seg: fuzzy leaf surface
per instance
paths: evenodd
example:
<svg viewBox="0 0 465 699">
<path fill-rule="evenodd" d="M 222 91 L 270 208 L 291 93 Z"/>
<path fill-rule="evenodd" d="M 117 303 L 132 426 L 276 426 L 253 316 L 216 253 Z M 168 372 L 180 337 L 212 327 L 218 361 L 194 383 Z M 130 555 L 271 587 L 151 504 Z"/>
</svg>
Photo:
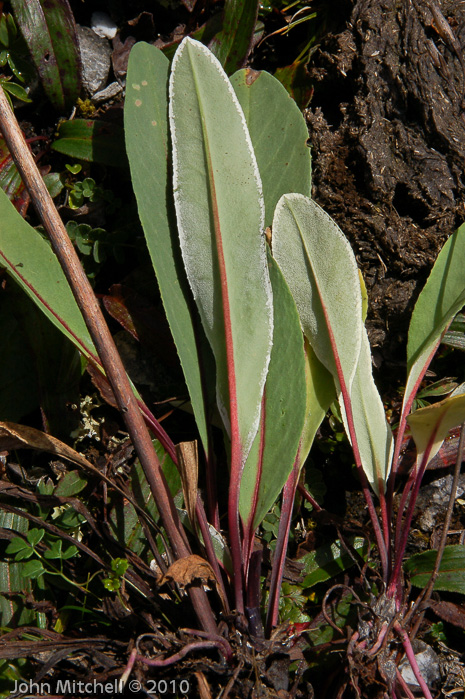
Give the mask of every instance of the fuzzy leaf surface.
<svg viewBox="0 0 465 699">
<path fill-rule="evenodd" d="M 290 194 L 282 197 L 277 207 L 273 224 L 273 253 L 284 274 L 296 302 L 303 330 L 319 360 L 332 375 L 337 387 L 347 433 L 351 433 L 345 413 L 344 386 L 347 390 L 361 463 L 369 481 L 377 493 L 380 483 L 384 487 L 390 465 L 392 448 L 392 433 L 386 421 L 382 402 L 373 380 L 370 349 L 363 321 L 364 308 L 361 283 L 354 255 L 348 241 L 335 223 L 315 202 L 299 194 Z"/>
<path fill-rule="evenodd" d="M 391 429 L 386 418 L 383 404 L 373 378 L 370 345 L 365 327 L 362 329 L 362 346 L 350 395 L 355 431 L 363 467 L 366 475 L 374 491 L 379 494 L 380 489 L 384 491 L 391 464 L 394 443 Z M 341 410 L 347 434 L 348 429 L 344 406 L 340 399 Z"/>
<path fill-rule="evenodd" d="M 308 130 L 304 117 L 294 101 L 283 86 L 275 77 L 264 71 L 259 72 L 251 69 L 237 71 L 232 77 L 231 81 L 244 113 L 257 160 L 263 187 L 265 206 L 265 226 L 271 226 L 275 209 L 281 196 L 290 192 L 296 192 L 310 197 L 311 191 L 311 159 L 310 150 L 307 144 Z"/>
<path fill-rule="evenodd" d="M 260 179 L 252 146 L 243 114 L 231 85 L 219 62 L 202 44 L 186 37 L 174 57 L 170 82 L 170 122 L 172 139 L 175 204 L 183 258 L 187 274 L 206 334 L 213 351 L 216 363 L 218 404 L 226 426 L 240 445 L 241 459 L 245 460 L 258 428 L 261 400 L 270 357 L 272 336 L 272 293 L 266 261 L 264 231 L 264 210 Z"/>
<path fill-rule="evenodd" d="M 355 374 L 362 341 L 362 304 L 358 271 L 353 253 L 347 240 L 337 225 L 315 202 L 299 194 L 287 194 L 281 198 L 276 209 L 273 225 L 273 254 L 283 273 L 296 303 L 304 333 L 309 340 L 319 360 L 332 374 L 336 383 L 340 384 L 342 377 L 349 391 Z"/>
</svg>

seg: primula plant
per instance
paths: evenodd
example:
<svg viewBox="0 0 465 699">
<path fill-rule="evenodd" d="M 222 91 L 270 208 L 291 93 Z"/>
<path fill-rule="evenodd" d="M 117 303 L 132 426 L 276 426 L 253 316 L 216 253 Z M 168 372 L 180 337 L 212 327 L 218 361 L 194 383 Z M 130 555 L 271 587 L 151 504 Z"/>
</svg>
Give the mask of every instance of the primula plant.
<svg viewBox="0 0 465 699">
<path fill-rule="evenodd" d="M 373 378 L 370 348 L 365 323 L 367 294 L 350 245 L 337 225 L 311 198 L 311 167 L 305 120 L 280 83 L 267 73 L 241 69 L 229 79 L 217 59 L 201 44 L 189 38 L 181 42 L 172 62 L 150 44 L 138 43 L 132 50 L 128 67 L 125 112 L 126 145 L 139 214 L 166 313 L 184 373 L 200 439 L 175 445 L 134 389 L 133 402 L 159 441 L 158 452 L 143 452 L 143 426 L 134 430 L 130 401 L 123 397 L 108 354 L 102 353 L 92 318 L 82 316 L 66 278 L 50 245 L 23 220 L 0 191 L 0 263 L 101 374 L 107 376 L 140 457 L 160 515 L 165 537 L 157 539 L 160 554 L 173 556 L 174 562 L 163 573 L 159 583 L 174 582 L 187 589 L 202 630 L 204 647 L 216 646 L 230 662 L 231 646 L 217 629 L 222 614 L 230 620 L 231 633 L 238 631 L 252 639 L 270 639 L 287 619 L 279 617 L 279 600 L 295 495 L 316 433 L 330 406 L 338 402 L 371 522 L 378 553 L 367 561 L 375 573 L 366 584 L 367 614 L 350 636 L 348 650 L 350 665 L 375 664 L 392 698 L 409 691 L 395 661 L 401 643 L 425 698 L 432 695 L 419 669 L 411 643 L 412 615 L 403 568 L 407 538 L 423 473 L 451 428 L 465 421 L 465 395 L 459 391 L 439 403 L 410 413 L 415 396 L 444 333 L 465 302 L 464 252 L 465 226 L 450 236 L 414 309 L 407 348 L 408 372 L 400 423 L 394 438 Z M 264 547 L 256 536 L 262 522 L 280 496 L 281 513 L 266 596 L 263 562 Z M 416 444 L 418 458 L 409 475 L 395 517 L 393 503 L 402 445 L 408 429 Z M 159 463 L 166 455 L 177 465 L 182 483 L 183 503 L 174 502 Z M 105 579 L 119 592 L 127 567 Z M 136 660 L 158 664 L 133 652 L 125 678 Z M 218 594 L 207 596 L 199 581 L 209 582 Z M 359 543 L 348 552 L 358 561 Z M 354 671 L 350 679 L 359 694 L 358 679 Z M 439 557 L 431 577 L 440 576 Z"/>
</svg>

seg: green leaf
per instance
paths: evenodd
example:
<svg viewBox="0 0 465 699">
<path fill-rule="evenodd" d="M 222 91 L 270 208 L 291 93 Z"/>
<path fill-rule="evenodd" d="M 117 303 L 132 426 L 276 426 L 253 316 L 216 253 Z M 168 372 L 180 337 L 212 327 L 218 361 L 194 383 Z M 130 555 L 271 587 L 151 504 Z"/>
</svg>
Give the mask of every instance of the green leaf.
<svg viewBox="0 0 465 699">
<path fill-rule="evenodd" d="M 448 240 L 440 252 L 427 281 L 418 299 L 413 312 L 409 330 L 407 350 L 407 374 L 408 378 L 405 393 L 403 412 L 416 391 L 448 325 L 465 304 L 465 278 L 463 272 L 463 260 L 465 256 L 465 223 Z"/>
<path fill-rule="evenodd" d="M 63 560 L 67 560 L 77 555 L 79 552 L 78 548 L 74 545 L 71 545 L 64 550 L 62 554 L 62 558 Z"/>
<path fill-rule="evenodd" d="M 303 569 L 302 574 L 305 576 L 301 586 L 303 589 L 312 587 L 317 584 L 325 581 L 348 569 L 355 564 L 354 558 L 348 553 L 338 539 L 334 544 L 322 546 L 300 558 L 298 563 L 303 564 Z M 368 550 L 367 540 L 356 536 L 351 543 L 353 548 L 362 558 L 366 558 Z"/>
<path fill-rule="evenodd" d="M 31 546 L 35 547 L 43 538 L 45 533 L 44 529 L 33 528 L 28 531 L 27 535 L 27 540 Z"/>
<path fill-rule="evenodd" d="M 218 402 L 226 427 L 231 429 L 232 441 L 244 463 L 258 428 L 261 401 L 271 350 L 272 328 L 272 296 L 266 261 L 265 240 L 263 234 L 263 202 L 258 169 L 242 111 L 229 81 L 217 60 L 203 45 L 186 38 L 175 55 L 170 82 L 170 120 L 173 148 L 174 192 L 179 234 L 186 271 L 200 314 L 205 331 L 216 359 Z"/>
<path fill-rule="evenodd" d="M 75 470 L 67 473 L 60 479 L 53 494 L 60 497 L 68 497 L 76 495 L 84 489 L 87 484 L 87 480 L 82 477 L 79 471 Z"/>
<path fill-rule="evenodd" d="M 59 516 L 56 521 L 57 526 L 67 529 L 75 529 L 77 528 L 86 521 L 83 515 L 78 512 L 72 507 L 69 506 L 64 509 Z"/>
<path fill-rule="evenodd" d="M 229 75 L 238 69 L 243 67 L 252 48 L 255 28 L 260 2 L 256 0 L 226 0 L 223 13 L 223 26 L 221 31 L 217 33 L 210 44 L 210 49 L 217 58 L 224 68 L 225 72 Z"/>
<path fill-rule="evenodd" d="M 65 168 L 72 174 L 77 175 L 82 169 L 82 165 L 78 163 L 78 164 L 71 165 L 73 164 L 65 164 Z"/>
<path fill-rule="evenodd" d="M 31 103 L 33 101 L 29 97 L 25 89 L 17 83 L 4 81 L 2 85 L 5 91 L 9 93 L 13 97 L 23 102 L 27 103 Z"/>
<path fill-rule="evenodd" d="M 127 158 L 126 154 L 123 129 L 114 123 L 96 120 L 75 119 L 68 121 L 64 121 L 59 125 L 58 137 L 52 144 L 51 149 L 63 154 L 80 160 L 100 163 L 106 165 L 118 167 L 127 167 Z"/>
<path fill-rule="evenodd" d="M 123 577 L 127 570 L 129 566 L 128 560 L 120 558 L 116 558 L 111 561 L 111 567 L 115 574 L 119 577 Z"/>
<path fill-rule="evenodd" d="M 141 41 L 135 45 L 130 54 L 127 78 L 127 93 L 124 111 L 126 143 L 133 185 L 137 200 L 139 215 L 158 282 L 167 317 L 180 359 L 199 431 L 204 448 L 208 450 L 207 423 L 204 405 L 201 370 L 196 337 L 198 333 L 191 311 L 193 305 L 183 267 L 176 230 L 173 224 L 174 210 L 172 199 L 167 193 L 169 188 L 168 171 L 168 113 L 167 93 L 169 62 L 160 50 Z"/>
<path fill-rule="evenodd" d="M 337 385 L 340 385 L 341 375 L 349 392 L 355 374 L 362 341 L 362 304 L 358 271 L 353 253 L 347 240 L 337 225 L 315 202 L 299 194 L 290 194 L 282 197 L 276 209 L 273 225 L 273 253 L 286 279 L 297 306 L 302 327 L 319 360 L 331 372 Z"/>
<path fill-rule="evenodd" d="M 111 592 L 115 592 L 119 590 L 121 586 L 121 582 L 119 578 L 106 578 L 102 580 L 103 585 L 107 590 Z"/>
<path fill-rule="evenodd" d="M 460 593 L 465 595 L 465 547 L 462 545 L 451 545 L 445 547 L 444 552 L 439 569 L 439 573 L 434 585 L 434 590 Z M 437 555 L 436 550 L 428 550 L 428 551 L 417 554 L 408 559 L 404 564 L 404 570 L 410 574 L 410 580 L 411 584 L 417 587 L 424 588 L 427 584 L 433 571 Z"/>
<path fill-rule="evenodd" d="M 86 357 L 97 356 L 80 311 L 58 261 L 48 242 L 25 221 L 15 209 L 4 193 L 0 189 L 0 264 L 41 309 L 50 320 L 71 340 Z"/>
<path fill-rule="evenodd" d="M 331 372 L 338 390 L 346 431 L 350 435 L 349 423 L 345 411 L 345 398 L 349 400 L 354 429 L 363 470 L 377 493 L 380 485 L 384 488 L 392 457 L 392 433 L 386 421 L 382 402 L 373 380 L 370 348 L 363 320 L 363 302 L 361 285 L 354 255 L 346 238 L 331 218 L 311 200 L 299 194 L 284 195 L 277 206 L 273 226 L 273 251 L 288 283 L 297 305 L 303 330 L 320 362 Z"/>
<path fill-rule="evenodd" d="M 16 554 L 23 551 L 31 551 L 31 546 L 28 542 L 23 539 L 19 537 L 16 537 L 11 540 L 6 549 L 6 554 Z"/>
<path fill-rule="evenodd" d="M 73 14 L 67 0 L 11 0 L 17 22 L 30 50 L 31 56 L 41 79 L 45 92 L 55 108 L 62 112 L 73 106 L 79 94 L 81 70 L 80 54 Z"/>
<path fill-rule="evenodd" d="M 50 548 L 44 552 L 44 557 L 48 559 L 62 559 L 62 539 L 57 539 L 59 540 L 54 541 Z"/>
<path fill-rule="evenodd" d="M 22 574 L 25 578 L 36 579 L 43 575 L 46 571 L 42 564 L 40 560 L 35 559 L 30 561 L 22 565 Z"/>
<path fill-rule="evenodd" d="M 303 115 L 278 80 L 268 73 L 248 69 L 239 71 L 232 76 L 231 81 L 244 113 L 255 153 L 262 182 L 265 205 L 265 226 L 271 226 L 276 205 L 282 195 L 292 192 L 300 193 L 307 196 L 311 195 L 311 159 L 310 150 L 307 145 L 308 131 Z"/>
<path fill-rule="evenodd" d="M 296 307 L 284 278 L 276 263 L 269 253 L 268 258 L 270 277 L 273 293 L 273 315 L 274 319 L 273 342 L 269 368 L 265 386 L 260 426 L 242 473 L 240 497 L 240 513 L 243 520 L 251 525 L 252 531 L 256 529 L 279 495 L 292 469 L 297 453 L 306 414 L 305 367 L 303 339 Z"/>
<path fill-rule="evenodd" d="M 386 419 L 383 403 L 373 379 L 371 354 L 369 342 L 365 326 L 362 330 L 362 346 L 350 395 L 355 433 L 364 471 L 374 491 L 378 494 L 384 492 L 391 465 L 394 445 L 392 431 Z M 349 434 L 346 415 L 342 401 L 340 401 L 342 414 L 347 434 Z"/>
<path fill-rule="evenodd" d="M 46 185 L 49 193 L 52 198 L 54 198 L 60 194 L 64 187 L 63 177 L 57 172 L 53 172 L 51 173 L 45 174 L 43 178 Z"/>
<path fill-rule="evenodd" d="M 306 417 L 299 450 L 299 463 L 300 469 L 305 462 L 312 446 L 316 433 L 330 406 L 336 398 L 336 392 L 333 378 L 331 374 L 318 359 L 313 349 L 306 338 L 304 337 L 306 393 Z"/>
<path fill-rule="evenodd" d="M 432 405 L 417 410 L 408 416 L 407 420 L 417 449 L 417 462 L 418 466 L 425 457 L 428 463 L 438 452 L 444 440 L 452 428 L 457 426 L 465 421 L 465 394 L 448 397 Z"/>
<path fill-rule="evenodd" d="M 34 610 L 26 609 L 18 596 L 12 597 L 5 596 L 1 593 L 11 593 L 25 592 L 30 590 L 30 582 L 23 577 L 22 572 L 23 563 L 19 563 L 8 560 L 2 560 L 0 563 L 0 626 L 4 627 L 8 625 L 14 616 L 16 626 L 33 623 L 36 619 L 37 614 Z M 27 520 L 19 515 L 0 510 L 0 526 L 18 533 L 26 534 L 28 529 L 29 524 Z M 17 540 L 15 538 L 11 540 L 10 544 Z M 25 544 L 24 540 L 18 537 L 21 542 Z"/>
<path fill-rule="evenodd" d="M 28 348 L 32 354 L 30 361 L 34 372 L 26 389 L 31 395 L 36 395 L 36 406 L 40 405 L 47 427 L 55 436 L 67 439 L 71 430 L 75 427 L 75 416 L 66 406 L 79 402 L 79 383 L 81 376 L 81 370 L 79 353 L 74 346 L 49 320 L 17 284 L 11 284 L 7 294 L 7 301 L 17 318 L 20 325 L 19 336 L 24 345 L 12 358 L 19 362 Z M 16 404 L 16 397 L 12 394 L 11 401 Z M 14 346 L 8 348 L 13 354 Z"/>
</svg>

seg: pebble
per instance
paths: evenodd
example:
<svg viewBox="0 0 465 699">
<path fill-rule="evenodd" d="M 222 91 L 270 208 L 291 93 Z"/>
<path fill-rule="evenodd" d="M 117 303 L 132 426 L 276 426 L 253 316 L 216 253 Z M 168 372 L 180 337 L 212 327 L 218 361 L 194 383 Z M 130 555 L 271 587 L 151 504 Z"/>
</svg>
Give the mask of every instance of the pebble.
<svg viewBox="0 0 465 699">
<path fill-rule="evenodd" d="M 91 96 L 106 87 L 111 66 L 111 54 L 112 50 L 108 40 L 97 35 L 91 28 L 78 25 L 77 31 L 80 48 L 82 64 L 82 74 L 83 86 L 87 94 Z"/>
<path fill-rule="evenodd" d="M 92 13 L 91 20 L 91 28 L 99 37 L 103 37 L 109 40 L 113 39 L 116 35 L 117 31 L 117 26 L 108 14 L 104 12 L 97 12 Z"/>
</svg>

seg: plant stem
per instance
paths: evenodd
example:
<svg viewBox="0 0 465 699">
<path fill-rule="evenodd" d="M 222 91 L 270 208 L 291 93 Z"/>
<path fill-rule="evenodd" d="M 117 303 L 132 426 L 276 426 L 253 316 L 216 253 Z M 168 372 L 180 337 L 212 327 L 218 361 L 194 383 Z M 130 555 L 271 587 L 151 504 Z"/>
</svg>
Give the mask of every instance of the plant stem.
<svg viewBox="0 0 465 699">
<path fill-rule="evenodd" d="M 387 594 L 392 597 L 396 592 L 399 593 L 400 587 L 400 578 L 403 558 L 407 543 L 415 506 L 420 486 L 428 463 L 431 450 L 431 445 L 425 451 L 421 462 L 417 470 L 415 479 L 410 497 L 406 515 L 400 533 L 399 541 L 395 551 L 394 565 L 390 580 Z M 400 604 L 400 599 L 397 603 Z"/>
<path fill-rule="evenodd" d="M 456 461 L 447 510 L 444 520 L 441 538 L 437 551 L 436 559 L 432 573 L 427 585 L 418 597 L 405 619 L 405 624 L 419 608 L 420 604 L 424 603 L 428 601 L 433 591 L 435 582 L 439 573 L 440 566 L 447 540 L 448 533 L 454 508 L 461 468 L 463 453 L 465 445 L 465 423 L 462 423 Z M 418 628 L 418 622 L 415 627 Z"/>
<path fill-rule="evenodd" d="M 425 699 L 432 699 L 432 696 L 419 668 L 409 637 L 405 630 L 400 626 L 399 622 L 394 622 L 394 629 L 400 637 L 401 641 L 415 677 L 424 695 Z"/>
<path fill-rule="evenodd" d="M 183 530 L 149 434 L 121 360 L 96 298 L 63 224 L 25 140 L 2 87 L 0 93 L 0 127 L 10 152 L 44 226 L 80 309 L 113 391 L 116 401 L 142 465 L 166 530 L 178 558 L 187 557 L 191 553 Z M 204 629 L 213 632 L 217 629 L 204 589 L 191 587 L 190 591 L 192 602 L 200 622 Z"/>
<path fill-rule="evenodd" d="M 375 508 L 371 494 L 367 477 L 364 471 L 358 446 L 354 423 L 351 403 L 350 399 L 337 355 L 335 355 L 338 368 L 338 372 L 346 416 L 348 429 L 355 461 L 365 499 L 374 530 L 380 556 L 383 574 L 383 578 L 387 583 L 388 569 L 388 553 L 380 523 Z M 381 514 L 385 514 L 384 509 Z"/>
<path fill-rule="evenodd" d="M 271 579 L 270 583 L 266 627 L 266 634 L 269 639 L 273 627 L 277 625 L 279 614 L 279 601 L 288 541 L 294 501 L 300 473 L 300 446 L 292 470 L 283 489 L 281 515 L 276 546 L 273 558 Z"/>
</svg>

